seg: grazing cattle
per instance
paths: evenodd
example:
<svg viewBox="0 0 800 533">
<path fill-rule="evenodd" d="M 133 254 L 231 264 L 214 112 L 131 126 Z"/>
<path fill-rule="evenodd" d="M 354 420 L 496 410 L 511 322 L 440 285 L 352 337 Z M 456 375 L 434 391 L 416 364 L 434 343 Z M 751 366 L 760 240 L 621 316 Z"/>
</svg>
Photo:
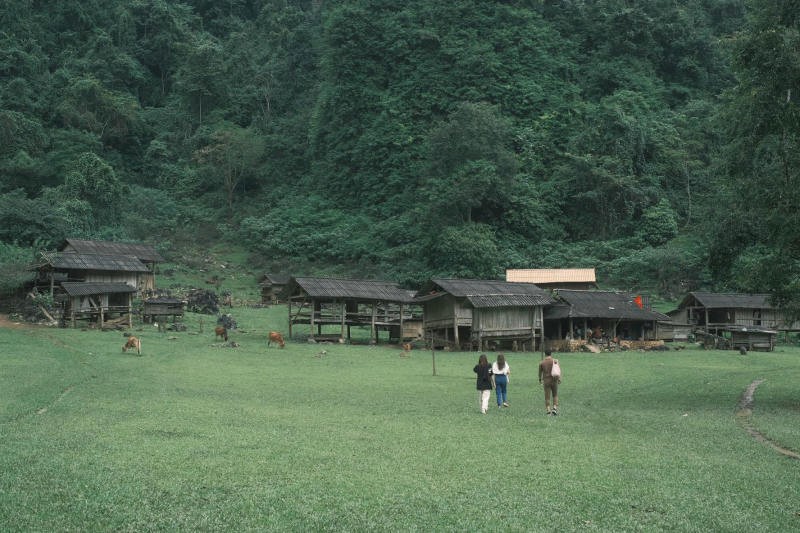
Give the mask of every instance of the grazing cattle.
<svg viewBox="0 0 800 533">
<path fill-rule="evenodd" d="M 215 329 L 215 341 L 217 337 L 218 338 L 222 338 L 224 341 L 228 341 L 228 337 L 227 328 L 223 326 L 217 326 Z"/>
<path fill-rule="evenodd" d="M 125 344 L 122 348 L 122 352 L 127 352 L 128 349 L 136 349 L 137 354 L 141 354 L 141 340 L 134 336 L 129 336 Z"/>
<path fill-rule="evenodd" d="M 281 349 L 285 347 L 285 343 L 281 333 L 273 331 L 270 331 L 268 338 L 268 347 L 273 341 L 280 345 Z"/>
</svg>

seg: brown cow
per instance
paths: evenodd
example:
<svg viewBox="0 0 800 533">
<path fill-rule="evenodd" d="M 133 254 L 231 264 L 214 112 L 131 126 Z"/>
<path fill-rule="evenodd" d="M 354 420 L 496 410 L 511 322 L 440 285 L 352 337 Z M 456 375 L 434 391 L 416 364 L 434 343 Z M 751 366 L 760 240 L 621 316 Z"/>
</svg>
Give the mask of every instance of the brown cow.
<svg viewBox="0 0 800 533">
<path fill-rule="evenodd" d="M 270 346 L 271 342 L 275 342 L 280 345 L 281 349 L 285 347 L 285 342 L 283 338 L 281 333 L 273 331 L 270 331 L 268 337 L 268 346 Z"/>
<path fill-rule="evenodd" d="M 129 336 L 125 344 L 122 348 L 122 353 L 127 352 L 128 349 L 136 349 L 137 354 L 141 355 L 141 340 L 134 336 Z"/>
<path fill-rule="evenodd" d="M 224 326 L 217 326 L 215 329 L 215 341 L 218 337 L 223 339 L 224 341 L 228 341 L 228 337 L 227 328 Z"/>
</svg>

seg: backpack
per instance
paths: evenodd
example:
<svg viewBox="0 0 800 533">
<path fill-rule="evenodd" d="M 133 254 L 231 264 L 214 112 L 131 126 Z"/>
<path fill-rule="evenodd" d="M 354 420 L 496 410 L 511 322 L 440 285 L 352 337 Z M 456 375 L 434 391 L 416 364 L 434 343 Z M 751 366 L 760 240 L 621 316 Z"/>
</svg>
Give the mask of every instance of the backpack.
<svg viewBox="0 0 800 533">
<path fill-rule="evenodd" d="M 556 379 L 560 379 L 561 377 L 561 369 L 558 360 L 554 359 L 553 362 L 551 370 L 551 376 Z"/>
</svg>

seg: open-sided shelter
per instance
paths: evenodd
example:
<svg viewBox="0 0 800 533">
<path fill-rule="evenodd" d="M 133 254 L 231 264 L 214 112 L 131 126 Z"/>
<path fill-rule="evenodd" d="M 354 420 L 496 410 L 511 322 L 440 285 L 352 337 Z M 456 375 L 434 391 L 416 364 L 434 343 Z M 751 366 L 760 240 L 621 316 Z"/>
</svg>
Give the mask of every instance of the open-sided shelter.
<svg viewBox="0 0 800 533">
<path fill-rule="evenodd" d="M 389 337 L 398 341 L 416 339 L 421 326 L 422 318 L 418 307 L 413 300 L 414 292 L 399 287 L 396 283 L 384 281 L 304 277 L 291 277 L 287 285 L 286 291 L 289 315 L 289 337 L 293 335 L 297 325 L 309 324 L 309 338 L 316 340 L 351 340 L 351 326 L 370 327 L 370 339 L 377 343 L 380 331 L 389 331 Z"/>
<path fill-rule="evenodd" d="M 530 283 L 513 283 L 493 280 L 431 279 L 417 295 L 417 301 L 423 305 L 424 333 L 426 339 L 433 347 L 447 347 L 456 349 L 471 348 L 483 349 L 490 343 L 500 348 L 505 344 L 522 349 L 536 350 L 543 336 L 543 307 L 554 302 L 549 293 Z"/>
<path fill-rule="evenodd" d="M 793 321 L 780 310 L 772 305 L 767 294 L 718 293 L 696 291 L 687 294 L 676 309 L 667 313 L 673 320 L 691 325 L 699 330 L 717 335 L 727 326 L 736 326 L 781 331 L 800 331 L 800 322 Z"/>
<path fill-rule="evenodd" d="M 506 281 L 513 282 L 532 283 L 543 289 L 570 289 L 585 290 L 597 288 L 596 277 L 594 268 L 566 268 L 562 269 L 506 269 Z"/>
<path fill-rule="evenodd" d="M 647 309 L 640 305 L 641 299 L 636 296 L 625 292 L 608 291 L 572 290 L 560 289 L 554 292 L 558 302 L 545 310 L 544 317 L 546 330 L 550 339 L 587 339 L 601 331 L 604 338 L 615 338 L 630 340 L 654 340 L 658 338 L 657 331 L 659 321 L 670 320 L 667 316 Z"/>
</svg>

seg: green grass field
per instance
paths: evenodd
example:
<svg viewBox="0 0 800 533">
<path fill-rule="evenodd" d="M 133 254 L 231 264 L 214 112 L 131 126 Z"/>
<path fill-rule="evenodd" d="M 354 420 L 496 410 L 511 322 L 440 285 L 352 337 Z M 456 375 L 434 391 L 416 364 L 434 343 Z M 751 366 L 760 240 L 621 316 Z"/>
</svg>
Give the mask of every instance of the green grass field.
<svg viewBox="0 0 800 533">
<path fill-rule="evenodd" d="M 432 352 L 419 350 L 404 359 L 393 345 L 314 345 L 294 340 L 283 349 L 266 346 L 266 331 L 285 328 L 286 308 L 231 310 L 241 328 L 230 335 L 239 348 L 217 346 L 213 333 L 214 317 L 188 316 L 188 331 L 160 333 L 152 326 L 133 329 L 143 341 L 142 357 L 121 353 L 122 333 L 44 328 L 0 329 L 0 531 L 410 531 L 800 531 L 800 461 L 783 456 L 746 433 L 736 419 L 737 403 L 750 382 L 765 379 L 754 395 L 753 425 L 783 447 L 800 452 L 800 348 L 780 348 L 772 353 L 684 350 L 665 353 L 559 354 L 564 372 L 560 417 L 547 418 L 535 372 L 540 354 L 510 353 L 509 408 L 479 414 L 473 369 L 477 353 L 435 353 L 437 376 L 432 375 Z"/>
</svg>

